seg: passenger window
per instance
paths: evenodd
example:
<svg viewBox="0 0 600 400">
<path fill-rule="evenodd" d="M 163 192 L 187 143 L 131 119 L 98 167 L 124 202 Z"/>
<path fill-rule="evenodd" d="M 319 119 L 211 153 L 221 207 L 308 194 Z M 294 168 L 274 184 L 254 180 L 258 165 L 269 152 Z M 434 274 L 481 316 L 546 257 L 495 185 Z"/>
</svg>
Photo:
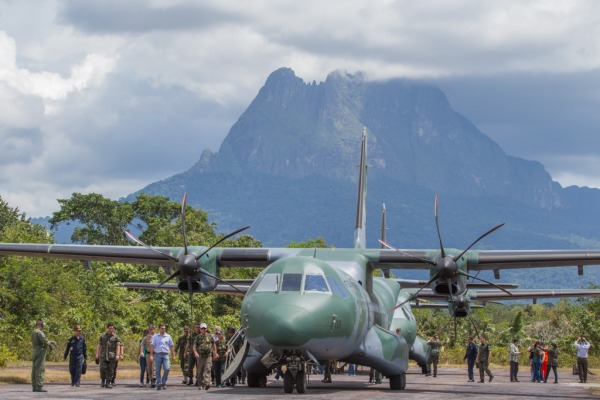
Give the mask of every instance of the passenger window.
<svg viewBox="0 0 600 400">
<path fill-rule="evenodd" d="M 330 292 L 326 281 L 324 276 L 320 274 L 307 274 L 305 278 L 305 283 L 304 290 L 305 292 L 309 291 L 318 292 L 328 293 Z"/>
<path fill-rule="evenodd" d="M 259 284 L 256 289 L 256 292 L 276 292 L 278 288 L 279 274 L 266 274 L 263 278 L 262 280 Z"/>
<path fill-rule="evenodd" d="M 301 288 L 302 274 L 285 274 L 284 273 L 282 282 L 281 291 L 297 291 L 299 292 Z"/>
</svg>

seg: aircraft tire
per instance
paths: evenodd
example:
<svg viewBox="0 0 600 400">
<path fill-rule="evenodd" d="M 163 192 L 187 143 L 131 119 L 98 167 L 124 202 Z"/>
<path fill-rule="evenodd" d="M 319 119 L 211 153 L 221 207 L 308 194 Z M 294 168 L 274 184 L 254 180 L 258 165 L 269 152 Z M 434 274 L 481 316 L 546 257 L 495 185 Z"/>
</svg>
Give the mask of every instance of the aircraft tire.
<svg viewBox="0 0 600 400">
<path fill-rule="evenodd" d="M 292 374 L 288 371 L 284 372 L 283 381 L 284 392 L 287 393 L 293 393 L 294 380 Z"/>
<path fill-rule="evenodd" d="M 406 377 L 405 373 L 402 373 L 398 375 L 389 376 L 390 388 L 392 390 L 403 390 L 405 389 L 406 381 Z"/>
<path fill-rule="evenodd" d="M 296 381 L 295 379 L 296 386 L 296 390 L 298 394 L 302 394 L 306 392 L 306 385 L 305 372 L 303 371 L 299 371 L 296 376 Z"/>
</svg>

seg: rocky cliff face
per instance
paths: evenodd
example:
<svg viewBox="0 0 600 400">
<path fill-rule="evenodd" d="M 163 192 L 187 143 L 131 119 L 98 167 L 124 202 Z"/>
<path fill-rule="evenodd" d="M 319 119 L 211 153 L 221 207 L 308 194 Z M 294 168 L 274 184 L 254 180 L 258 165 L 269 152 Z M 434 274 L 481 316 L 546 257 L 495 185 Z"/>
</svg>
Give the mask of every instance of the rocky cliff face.
<svg viewBox="0 0 600 400">
<path fill-rule="evenodd" d="M 438 88 L 421 83 L 401 79 L 384 82 L 369 82 L 361 75 L 332 72 L 323 83 L 306 83 L 286 67 L 273 72 L 249 107 L 232 127 L 217 154 L 204 152 L 199 163 L 191 169 L 195 172 L 229 172 L 235 174 L 257 173 L 286 178 L 317 176 L 345 180 L 356 179 L 355 167 L 358 157 L 358 144 L 363 126 L 369 130 L 370 177 L 386 180 L 394 184 L 408 183 L 426 188 L 441 194 L 461 194 L 467 196 L 494 195 L 506 196 L 524 203 L 548 209 L 561 207 L 559 187 L 539 163 L 508 156 L 497 144 L 451 108 L 444 93 Z"/>
</svg>

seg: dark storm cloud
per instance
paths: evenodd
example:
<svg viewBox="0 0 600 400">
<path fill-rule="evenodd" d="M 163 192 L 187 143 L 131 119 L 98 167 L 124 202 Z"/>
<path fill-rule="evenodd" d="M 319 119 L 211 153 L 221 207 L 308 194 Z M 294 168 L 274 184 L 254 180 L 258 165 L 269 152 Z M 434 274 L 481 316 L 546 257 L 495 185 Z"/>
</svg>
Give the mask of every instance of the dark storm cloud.
<svg viewBox="0 0 600 400">
<path fill-rule="evenodd" d="M 214 26 L 235 22 L 239 20 L 240 16 L 230 12 L 226 12 L 201 2 L 190 4 L 173 3 L 173 6 L 153 7 L 151 2 L 140 0 L 117 1 L 107 0 L 92 0 L 86 1 L 68 0 L 63 2 L 58 12 L 57 18 L 59 22 L 71 25 L 84 32 L 105 34 L 122 33 L 137 33 L 151 31 L 179 31 L 207 29 Z"/>
</svg>

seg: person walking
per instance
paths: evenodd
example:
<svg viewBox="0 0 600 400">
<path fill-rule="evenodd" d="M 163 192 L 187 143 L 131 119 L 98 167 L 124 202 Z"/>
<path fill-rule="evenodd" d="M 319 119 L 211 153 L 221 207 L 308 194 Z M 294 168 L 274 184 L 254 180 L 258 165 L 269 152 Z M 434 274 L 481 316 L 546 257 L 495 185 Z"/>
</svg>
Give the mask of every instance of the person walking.
<svg viewBox="0 0 600 400">
<path fill-rule="evenodd" d="M 186 351 L 184 356 L 186 357 L 186 376 L 188 380 L 186 385 L 190 385 L 199 386 L 198 380 L 194 385 L 194 369 L 196 366 L 196 357 L 195 359 L 193 348 L 195 337 L 200 334 L 200 323 L 196 323 L 194 326 L 194 332 L 191 333 L 187 340 L 186 347 Z"/>
<path fill-rule="evenodd" d="M 521 354 L 518 347 L 519 340 L 515 337 L 510 345 L 509 357 L 510 363 L 510 382 L 519 382 L 517 376 L 519 368 L 519 355 Z"/>
<path fill-rule="evenodd" d="M 155 324 L 149 324 L 148 329 L 148 333 L 142 340 L 143 353 L 145 354 L 146 362 L 146 373 L 150 378 L 151 388 L 156 388 L 156 381 L 155 377 L 154 364 L 151 351 L 151 346 L 152 340 L 155 335 Z"/>
<path fill-rule="evenodd" d="M 200 334 L 195 337 L 193 348 L 195 358 L 196 356 L 197 368 L 197 374 L 196 378 L 197 382 L 202 382 L 198 385 L 200 389 L 210 390 L 211 377 L 212 359 L 217 357 L 217 353 L 215 343 L 210 333 L 207 333 L 207 326 L 205 323 L 201 323 L 200 328 Z"/>
<path fill-rule="evenodd" d="M 223 331 L 219 328 L 217 336 L 217 340 L 215 344 L 217 352 L 217 355 L 215 359 L 213 359 L 213 368 L 215 375 L 215 382 L 216 386 L 221 388 L 225 386 L 222 382 L 221 378 L 225 366 L 226 356 L 228 351 L 228 347 L 227 340 L 224 335 Z"/>
<path fill-rule="evenodd" d="M 490 384 L 492 382 L 494 377 L 489 367 L 489 361 L 491 357 L 491 350 L 490 345 L 487 341 L 487 337 L 485 335 L 481 335 L 480 338 L 481 343 L 480 344 L 476 360 L 476 364 L 478 367 L 480 375 L 480 379 L 479 383 L 484 383 L 484 372 L 488 375 Z"/>
<path fill-rule="evenodd" d="M 170 369 L 170 354 L 175 358 L 174 343 L 170 335 L 166 331 L 166 325 L 162 322 L 159 326 L 159 333 L 153 336 L 151 347 L 151 361 L 155 363 L 155 368 L 156 390 L 166 390 L 166 382 L 167 382 Z M 161 379 L 161 368 L 163 372 Z"/>
<path fill-rule="evenodd" d="M 114 375 L 114 369 L 120 345 L 122 341 L 115 332 L 115 328 L 113 323 L 108 323 L 106 333 L 101 336 L 98 343 L 95 356 L 96 364 L 100 364 L 101 387 L 112 389 L 112 378 Z"/>
<path fill-rule="evenodd" d="M 146 350 L 142 343 L 144 338 L 148 335 L 149 331 L 148 329 L 145 329 L 143 333 L 142 337 L 138 342 L 138 348 L 136 356 L 136 360 L 140 365 L 140 382 L 139 387 L 143 387 L 150 382 L 150 377 L 147 372 L 146 357 Z M 146 379 L 146 383 L 144 383 L 144 376 Z"/>
<path fill-rule="evenodd" d="M 587 383 L 588 367 L 588 352 L 591 345 L 583 335 L 575 341 L 574 345 L 577 350 L 577 362 L 579 377 L 579 383 Z"/>
<path fill-rule="evenodd" d="M 440 353 L 441 351 L 441 343 L 438 339 L 437 335 L 433 334 L 431 338 L 427 342 L 430 347 L 430 354 L 428 359 L 427 368 L 427 374 L 424 376 L 432 376 L 432 363 L 433 365 L 433 377 L 437 377 L 437 373 Z"/>
<path fill-rule="evenodd" d="M 36 326 L 32 332 L 32 371 L 31 375 L 32 387 L 33 392 L 48 392 L 43 387 L 45 380 L 45 363 L 47 348 L 51 349 L 56 346 L 56 342 L 47 339 L 43 331 L 44 323 L 42 319 L 38 319 L 36 322 Z"/>
<path fill-rule="evenodd" d="M 551 347 L 545 350 L 548 355 L 548 362 L 546 371 L 545 376 L 544 383 L 547 383 L 547 380 L 551 369 L 553 371 L 555 380 L 554 383 L 557 384 L 558 382 L 558 376 L 557 372 L 558 362 L 558 356 L 560 352 L 555 342 L 551 342 Z"/>
<path fill-rule="evenodd" d="M 87 360 L 87 348 L 84 336 L 82 336 L 81 328 L 79 325 L 75 325 L 73 329 L 73 336 L 68 341 L 64 353 L 64 361 L 70 353 L 69 362 L 69 370 L 71 377 L 71 386 L 79 387 L 84 360 Z"/>
<path fill-rule="evenodd" d="M 179 360 L 181 369 L 184 377 L 182 384 L 188 384 L 188 379 L 186 374 L 187 370 L 187 366 L 186 363 L 187 359 L 186 354 L 186 347 L 190 332 L 189 327 L 185 326 L 183 335 L 179 337 L 175 345 L 175 351 L 178 355 Z"/>
<path fill-rule="evenodd" d="M 478 352 L 478 347 L 471 336 L 468 337 L 468 342 L 465 354 L 463 360 L 467 360 L 469 382 L 474 382 L 474 374 L 473 370 L 475 365 Z"/>
</svg>

